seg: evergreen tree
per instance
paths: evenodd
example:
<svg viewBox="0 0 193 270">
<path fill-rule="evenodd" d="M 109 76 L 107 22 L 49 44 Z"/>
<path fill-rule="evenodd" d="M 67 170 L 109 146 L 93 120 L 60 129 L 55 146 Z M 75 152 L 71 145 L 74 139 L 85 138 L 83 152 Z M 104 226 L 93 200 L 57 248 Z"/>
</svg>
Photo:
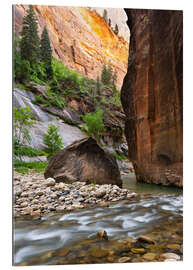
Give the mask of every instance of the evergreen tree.
<svg viewBox="0 0 193 270">
<path fill-rule="evenodd" d="M 102 72 L 101 75 L 101 82 L 105 85 L 111 84 L 112 82 L 113 71 L 111 66 L 109 62 L 108 66 L 104 65 L 103 66 Z"/>
<path fill-rule="evenodd" d="M 103 17 L 106 22 L 108 22 L 107 11 L 105 8 L 103 12 Z"/>
<path fill-rule="evenodd" d="M 48 32 L 45 26 L 41 36 L 41 44 L 40 48 L 41 60 L 44 64 L 44 65 L 46 72 L 47 78 L 52 78 L 53 74 L 52 65 L 52 51 L 49 38 Z"/>
<path fill-rule="evenodd" d="M 33 9 L 32 5 L 30 5 L 26 15 L 23 20 L 23 27 L 21 33 L 20 51 L 22 60 L 30 61 L 29 62 L 32 69 L 35 69 L 37 65 L 39 62 L 39 52 L 40 54 L 39 47 L 39 41 L 37 25 L 36 17 Z"/>
<path fill-rule="evenodd" d="M 110 17 L 108 23 L 109 27 L 111 27 L 111 20 Z"/>
<path fill-rule="evenodd" d="M 117 36 L 119 32 L 118 26 L 116 23 L 114 32 Z"/>
</svg>

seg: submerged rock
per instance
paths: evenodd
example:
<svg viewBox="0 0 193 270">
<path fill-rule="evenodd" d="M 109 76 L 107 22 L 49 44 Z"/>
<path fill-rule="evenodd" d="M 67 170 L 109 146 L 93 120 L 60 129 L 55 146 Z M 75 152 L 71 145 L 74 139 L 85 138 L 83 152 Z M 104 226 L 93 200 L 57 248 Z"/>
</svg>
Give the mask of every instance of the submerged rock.
<svg viewBox="0 0 193 270">
<path fill-rule="evenodd" d="M 90 138 L 86 138 L 75 142 L 61 151 L 57 153 L 51 158 L 44 174 L 45 178 L 52 177 L 58 182 L 64 182 L 71 183 L 76 181 L 83 182 L 99 184 L 113 184 L 121 187 L 122 183 L 118 166 L 115 157 L 107 153 L 102 149 L 98 145 L 94 139 Z"/>
</svg>

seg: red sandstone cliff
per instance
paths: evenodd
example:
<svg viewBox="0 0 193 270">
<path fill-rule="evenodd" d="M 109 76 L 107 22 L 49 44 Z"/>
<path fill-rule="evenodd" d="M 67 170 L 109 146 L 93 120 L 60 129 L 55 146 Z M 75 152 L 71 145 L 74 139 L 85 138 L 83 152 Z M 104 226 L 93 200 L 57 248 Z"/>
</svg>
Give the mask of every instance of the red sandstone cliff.
<svg viewBox="0 0 193 270">
<path fill-rule="evenodd" d="M 38 5 L 33 5 L 38 21 L 39 32 L 41 33 L 45 24 L 48 29 L 54 56 L 58 58 L 68 67 L 75 70 L 84 75 L 90 78 L 96 79 L 101 73 L 103 63 L 111 62 L 112 66 L 117 72 L 117 86 L 120 88 L 127 69 L 128 51 L 128 44 L 122 37 L 115 35 L 111 28 L 106 23 L 103 18 L 93 11 L 87 8 L 75 7 L 40 6 Z M 14 5 L 14 29 L 17 35 L 21 31 L 23 18 L 29 6 L 23 5 Z"/>
<path fill-rule="evenodd" d="M 133 162 L 138 181 L 142 181 L 159 184 L 182 186 L 182 160 L 183 156 L 182 149 L 182 50 L 182 24 L 183 16 L 181 11 L 138 10 L 126 10 L 128 18 L 128 23 L 131 34 L 127 76 L 126 74 L 121 92 L 121 98 L 125 113 L 127 118 L 125 132 L 129 149 L 129 156 Z"/>
</svg>

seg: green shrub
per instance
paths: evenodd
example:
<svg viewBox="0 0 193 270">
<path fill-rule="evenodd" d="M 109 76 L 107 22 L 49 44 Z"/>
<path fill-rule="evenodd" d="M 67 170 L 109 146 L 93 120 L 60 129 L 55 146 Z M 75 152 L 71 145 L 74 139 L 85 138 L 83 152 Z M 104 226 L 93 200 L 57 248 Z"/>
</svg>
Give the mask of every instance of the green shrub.
<svg viewBox="0 0 193 270">
<path fill-rule="evenodd" d="M 27 162 L 15 161 L 14 164 L 14 168 L 15 168 L 17 172 L 25 174 L 26 173 L 28 173 L 29 169 L 32 169 L 36 171 L 37 172 L 44 172 L 46 167 L 47 167 L 48 163 L 49 162 Z"/>
<path fill-rule="evenodd" d="M 25 146 L 19 147 L 19 146 L 16 140 L 14 140 L 14 155 L 17 156 L 26 156 L 30 157 L 41 156 L 47 156 L 47 153 L 43 152 L 45 151 L 30 148 L 30 147 Z"/>
<path fill-rule="evenodd" d="M 58 128 L 54 125 L 50 125 L 48 128 L 48 129 L 47 133 L 43 135 L 43 139 L 44 143 L 46 146 L 45 152 L 49 153 L 48 154 L 48 158 L 52 156 L 57 152 L 61 150 L 63 148 L 63 144 L 62 139 L 59 133 L 58 132 Z"/>
<path fill-rule="evenodd" d="M 114 93 L 114 94 L 111 98 L 110 96 L 110 101 L 109 102 L 118 107 L 121 107 L 120 93 L 116 90 Z"/>
<path fill-rule="evenodd" d="M 99 134 L 103 131 L 105 131 L 105 127 L 103 121 L 103 114 L 101 110 L 99 108 L 97 111 L 93 113 L 89 113 L 82 117 L 83 120 L 85 124 L 82 128 L 82 130 L 86 132 L 88 136 L 94 137 L 97 140 L 99 140 L 101 135 Z"/>
<path fill-rule="evenodd" d="M 115 152 L 114 154 L 113 152 L 114 157 L 119 160 L 122 161 L 126 159 L 127 157 L 123 154 L 119 154 Z"/>
<path fill-rule="evenodd" d="M 14 114 L 13 121 L 14 119 L 14 126 L 13 124 L 14 132 L 14 136 L 20 146 L 24 144 L 27 140 L 29 142 L 31 138 L 30 139 L 29 131 L 29 127 L 33 125 L 33 123 L 34 123 L 31 109 L 27 106 L 19 109 L 18 110 L 15 106 L 13 110 Z"/>
</svg>

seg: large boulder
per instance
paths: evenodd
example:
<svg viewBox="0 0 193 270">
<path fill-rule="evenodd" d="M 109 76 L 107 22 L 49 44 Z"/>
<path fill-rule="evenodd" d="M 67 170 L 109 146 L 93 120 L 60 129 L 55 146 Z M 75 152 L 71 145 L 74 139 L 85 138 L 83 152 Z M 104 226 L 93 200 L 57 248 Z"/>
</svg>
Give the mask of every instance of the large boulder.
<svg viewBox="0 0 193 270">
<path fill-rule="evenodd" d="M 57 182 L 64 182 L 71 183 L 75 181 L 81 181 L 89 183 L 104 184 L 114 184 L 120 187 L 122 186 L 122 183 L 118 166 L 115 157 L 101 149 L 93 138 L 86 138 L 73 143 L 54 155 L 50 160 L 48 165 L 44 174 L 45 178 L 53 177 Z"/>
<path fill-rule="evenodd" d="M 182 74 L 183 63 L 182 55 L 183 51 L 182 47 L 183 43 L 183 15 L 182 11 L 177 11 L 134 9 L 126 9 L 131 36 L 128 64 L 128 70 L 126 74 L 121 92 L 121 100 L 126 115 L 125 132 L 128 144 L 129 157 L 134 165 L 137 180 L 157 184 L 182 186 L 183 132 L 182 111 L 183 107 L 182 94 L 183 96 Z"/>
</svg>

